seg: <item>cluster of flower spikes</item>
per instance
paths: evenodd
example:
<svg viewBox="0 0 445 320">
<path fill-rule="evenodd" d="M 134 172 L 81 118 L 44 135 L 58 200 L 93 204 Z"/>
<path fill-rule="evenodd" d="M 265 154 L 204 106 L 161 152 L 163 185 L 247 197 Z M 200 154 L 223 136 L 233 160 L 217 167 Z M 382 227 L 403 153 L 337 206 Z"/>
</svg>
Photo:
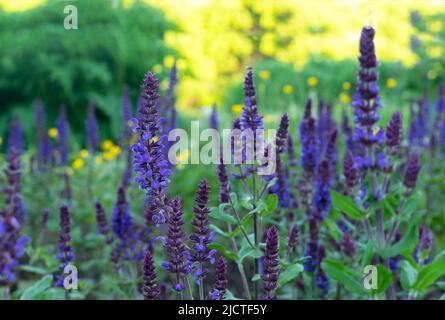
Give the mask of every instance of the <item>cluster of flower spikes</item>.
<svg viewBox="0 0 445 320">
<path fill-rule="evenodd" d="M 18 259 L 24 254 L 23 247 L 30 240 L 20 235 L 25 216 L 25 207 L 23 203 L 21 192 L 21 154 L 23 146 L 20 123 L 12 122 L 10 129 L 10 134 L 8 144 L 7 166 L 5 172 L 7 179 L 7 185 L 3 191 L 5 196 L 6 209 L 0 212 L 0 286 L 8 286 L 15 281 L 15 275 L 14 270 L 18 263 Z"/>
<path fill-rule="evenodd" d="M 169 184 L 170 169 L 164 153 L 163 148 L 166 138 L 162 133 L 162 119 L 159 113 L 159 85 L 158 81 L 151 72 L 147 72 L 142 89 L 142 102 L 138 111 L 138 119 L 132 119 L 135 124 L 133 131 L 138 134 L 138 140 L 133 144 L 132 149 L 134 156 L 134 165 L 137 176 L 135 180 L 139 185 L 141 189 L 146 190 L 150 203 L 149 216 L 157 226 L 166 222 L 168 218 L 168 212 L 166 209 L 167 199 L 165 191 Z"/>
<path fill-rule="evenodd" d="M 207 180 L 204 179 L 200 182 L 199 187 L 195 201 L 195 206 L 192 208 L 195 215 L 191 224 L 194 226 L 194 233 L 189 237 L 192 243 L 190 253 L 190 263 L 196 265 L 194 273 L 197 279 L 197 284 L 202 283 L 200 282 L 208 273 L 208 269 L 204 265 L 208 263 L 214 264 L 215 258 L 216 250 L 211 249 L 207 246 L 213 242 L 214 232 L 210 232 L 209 227 L 209 217 L 210 209 L 207 207 L 209 199 L 209 192 L 210 188 Z"/>
</svg>

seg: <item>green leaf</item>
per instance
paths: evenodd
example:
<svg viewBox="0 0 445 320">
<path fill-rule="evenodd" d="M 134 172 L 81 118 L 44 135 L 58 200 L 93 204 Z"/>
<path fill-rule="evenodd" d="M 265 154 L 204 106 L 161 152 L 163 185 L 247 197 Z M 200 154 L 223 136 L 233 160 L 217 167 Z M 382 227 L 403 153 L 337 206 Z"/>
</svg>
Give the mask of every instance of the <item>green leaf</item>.
<svg viewBox="0 0 445 320">
<path fill-rule="evenodd" d="M 40 280 L 32 286 L 26 289 L 23 293 L 20 298 L 20 300 L 31 300 L 36 298 L 41 294 L 47 289 L 50 287 L 53 280 L 53 276 L 51 275 L 46 275 Z"/>
<path fill-rule="evenodd" d="M 277 208 L 278 202 L 278 196 L 275 194 L 269 194 L 266 199 L 266 204 L 267 210 L 268 212 L 272 212 Z"/>
<path fill-rule="evenodd" d="M 375 293 L 382 293 L 386 291 L 388 289 L 392 282 L 392 273 L 389 269 L 384 266 L 380 264 L 378 265 L 377 266 L 377 274 L 378 284 L 377 289 L 373 289 L 372 292 Z"/>
<path fill-rule="evenodd" d="M 245 258 L 250 257 L 250 258 L 257 259 L 263 256 L 265 254 L 260 249 L 254 248 L 247 242 L 244 238 L 240 249 L 238 253 L 239 258 L 238 262 L 241 263 Z M 253 235 L 251 235 L 252 237 L 251 241 L 252 239 L 253 241 Z"/>
<path fill-rule="evenodd" d="M 364 216 L 362 212 L 350 198 L 342 195 L 333 190 L 330 191 L 331 194 L 333 206 L 347 215 L 352 219 L 355 220 L 361 220 Z"/>
<path fill-rule="evenodd" d="M 237 224 L 237 222 L 236 218 L 231 215 L 224 212 L 224 207 L 222 209 L 221 206 L 226 206 L 228 204 L 220 204 L 222 205 L 218 208 L 213 208 L 209 215 L 211 218 L 229 223 L 233 225 L 233 224 Z"/>
<path fill-rule="evenodd" d="M 402 239 L 398 242 L 390 247 L 386 248 L 381 251 L 381 256 L 384 258 L 392 257 L 403 253 L 410 249 L 412 247 L 417 243 L 418 239 L 418 228 L 416 223 L 412 223 L 408 231 Z"/>
<path fill-rule="evenodd" d="M 297 277 L 304 269 L 303 265 L 298 263 L 296 264 L 292 264 L 287 267 L 280 273 L 278 281 L 278 287 L 280 288 Z"/>
<path fill-rule="evenodd" d="M 419 291 L 423 291 L 430 286 L 435 283 L 435 281 L 445 274 L 445 262 L 441 261 L 436 261 L 426 266 L 420 271 L 416 281 L 413 288 Z"/>
<path fill-rule="evenodd" d="M 347 291 L 353 292 L 362 295 L 366 293 L 362 284 L 360 275 L 346 267 L 344 263 L 343 263 L 328 259 L 325 259 L 322 264 L 323 269 L 330 277 L 338 282 L 344 286 Z"/>
<path fill-rule="evenodd" d="M 370 265 L 373 257 L 374 255 L 374 242 L 372 241 L 368 241 L 368 242 L 366 245 L 363 255 L 361 263 L 361 270 L 363 270 L 365 266 Z"/>
<path fill-rule="evenodd" d="M 251 281 L 253 281 L 253 282 L 261 280 L 261 278 L 260 274 L 256 274 L 252 277 Z"/>
<path fill-rule="evenodd" d="M 400 279 L 403 289 L 407 291 L 411 289 L 417 279 L 418 273 L 417 269 L 409 262 L 409 261 L 405 260 L 400 263 Z"/>
<path fill-rule="evenodd" d="M 46 274 L 47 272 L 44 268 L 36 267 L 37 266 L 25 265 L 21 265 L 17 267 L 17 269 L 28 272 L 34 273 L 42 276 Z"/>
</svg>

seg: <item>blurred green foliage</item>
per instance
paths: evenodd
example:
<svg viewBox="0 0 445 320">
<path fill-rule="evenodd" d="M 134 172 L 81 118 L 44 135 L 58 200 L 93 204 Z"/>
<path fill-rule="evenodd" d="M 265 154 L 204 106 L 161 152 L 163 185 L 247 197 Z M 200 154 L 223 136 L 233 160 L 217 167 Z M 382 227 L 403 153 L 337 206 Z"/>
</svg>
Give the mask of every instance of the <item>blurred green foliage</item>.
<svg viewBox="0 0 445 320">
<path fill-rule="evenodd" d="M 65 30 L 63 25 L 66 15 L 62 9 L 68 3 L 52 0 L 29 11 L 8 13 L 0 10 L 0 98 L 1 131 L 3 133 L 13 111 L 21 113 L 27 130 L 31 130 L 32 115 L 31 108 L 32 101 L 38 96 L 42 99 L 49 114 L 50 124 L 53 124 L 60 104 L 64 102 L 68 107 L 69 120 L 74 131 L 83 132 L 84 118 L 87 103 L 90 98 L 97 104 L 99 120 L 102 120 L 101 130 L 109 134 L 117 131 L 120 114 L 120 96 L 123 84 L 127 84 L 133 89 L 132 96 L 134 101 L 138 95 L 138 91 L 145 72 L 172 51 L 166 47 L 163 37 L 166 31 L 174 29 L 174 25 L 166 20 L 160 10 L 139 2 L 126 6 L 106 0 L 76 0 L 78 11 L 78 30 Z"/>
</svg>

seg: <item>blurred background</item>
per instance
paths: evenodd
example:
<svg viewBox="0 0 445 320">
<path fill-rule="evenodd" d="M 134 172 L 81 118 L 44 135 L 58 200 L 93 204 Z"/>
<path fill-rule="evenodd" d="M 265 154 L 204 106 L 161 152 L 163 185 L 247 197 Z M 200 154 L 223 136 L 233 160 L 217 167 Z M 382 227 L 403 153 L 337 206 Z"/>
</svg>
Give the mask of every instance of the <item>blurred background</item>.
<svg viewBox="0 0 445 320">
<path fill-rule="evenodd" d="M 259 94 L 259 103 L 266 123 L 275 123 L 281 111 L 288 111 L 292 117 L 299 114 L 304 100 L 310 95 L 332 102 L 335 111 L 347 108 L 354 90 L 360 29 L 364 24 L 373 24 L 376 28 L 376 49 L 380 64 L 380 86 L 387 111 L 398 109 L 409 113 L 409 105 L 443 79 L 445 59 L 443 47 L 445 39 L 445 0 L 319 0 L 315 1 L 297 0 L 264 1 L 250 0 L 75 0 L 0 0 L 0 135 L 4 137 L 13 113 L 19 113 L 29 140 L 33 130 L 33 102 L 39 97 L 47 110 L 49 125 L 54 125 L 60 104 L 68 106 L 69 121 L 77 143 L 84 144 L 84 122 L 88 100 L 96 103 L 102 138 L 117 139 L 120 129 L 120 108 L 124 84 L 129 86 L 134 109 L 139 93 L 139 88 L 146 70 L 153 70 L 161 80 L 161 89 L 166 90 L 169 70 L 176 59 L 179 75 L 177 107 L 182 121 L 208 116 L 212 104 L 216 103 L 222 119 L 229 119 L 241 111 L 243 74 L 247 64 L 254 67 Z M 65 30 L 63 7 L 73 3 L 78 9 L 78 30 Z"/>
</svg>

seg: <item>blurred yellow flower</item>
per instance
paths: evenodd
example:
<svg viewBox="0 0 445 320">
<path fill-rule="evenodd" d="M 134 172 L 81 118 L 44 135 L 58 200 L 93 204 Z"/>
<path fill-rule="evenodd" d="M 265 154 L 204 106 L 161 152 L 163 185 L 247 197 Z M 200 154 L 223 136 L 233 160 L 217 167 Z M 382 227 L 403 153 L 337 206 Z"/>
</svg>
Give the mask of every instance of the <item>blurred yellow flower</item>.
<svg viewBox="0 0 445 320">
<path fill-rule="evenodd" d="M 175 57 L 174 57 L 170 55 L 164 58 L 164 66 L 168 68 L 171 68 L 172 67 L 175 60 Z"/>
<path fill-rule="evenodd" d="M 395 88 L 397 85 L 397 80 L 393 78 L 389 78 L 386 83 L 387 87 L 390 88 Z"/>
<path fill-rule="evenodd" d="M 232 107 L 232 112 L 236 114 L 241 113 L 242 111 L 243 105 L 241 104 L 234 104 Z"/>
<path fill-rule="evenodd" d="M 349 104 L 351 102 L 351 98 L 348 94 L 344 93 L 341 93 L 339 99 L 340 97 L 340 101 L 345 104 Z"/>
<path fill-rule="evenodd" d="M 85 149 L 82 149 L 79 154 L 81 158 L 85 159 L 88 158 L 89 154 L 89 151 Z"/>
<path fill-rule="evenodd" d="M 58 136 L 58 132 L 57 128 L 50 128 L 48 131 L 48 136 L 51 138 L 56 138 Z"/>
<path fill-rule="evenodd" d="M 102 148 L 103 150 L 107 150 L 111 148 L 113 146 L 113 142 L 112 141 L 107 139 L 108 140 L 104 140 L 102 143 Z"/>
<path fill-rule="evenodd" d="M 186 162 L 187 162 L 188 159 L 190 154 L 190 150 L 187 150 L 177 155 L 176 159 L 179 165 L 180 164 Z"/>
<path fill-rule="evenodd" d="M 264 80 L 268 80 L 270 77 L 270 72 L 267 70 L 263 70 L 259 72 L 259 77 Z"/>
<path fill-rule="evenodd" d="M 346 81 L 347 82 L 343 82 L 342 86 L 344 90 L 349 90 L 351 87 L 351 83 Z"/>
<path fill-rule="evenodd" d="M 0 137 L 0 147 L 3 143 L 3 139 L 4 138 Z"/>
<path fill-rule="evenodd" d="M 313 76 L 312 76 L 307 79 L 307 83 L 310 87 L 314 87 L 317 86 L 318 82 L 318 78 Z"/>
<path fill-rule="evenodd" d="M 101 156 L 96 156 L 95 158 L 95 162 L 97 165 L 101 165 L 103 162 L 103 157 Z"/>
<path fill-rule="evenodd" d="M 75 159 L 72 164 L 72 168 L 76 170 L 77 170 L 81 169 L 84 165 L 84 161 L 81 159 Z"/>
<path fill-rule="evenodd" d="M 291 94 L 293 92 L 293 88 L 290 84 L 286 84 L 283 88 L 283 90 L 282 88 L 283 93 L 287 94 Z"/>
<path fill-rule="evenodd" d="M 115 155 L 115 156 L 120 154 L 121 150 L 122 149 L 118 146 L 115 145 L 111 147 L 109 151 L 114 155 Z"/>
<path fill-rule="evenodd" d="M 116 156 L 115 154 L 110 151 L 106 151 L 108 152 L 103 153 L 103 158 L 108 161 L 114 160 Z"/>
<path fill-rule="evenodd" d="M 263 119 L 264 121 L 264 123 L 270 123 L 274 121 L 275 119 L 276 121 L 276 117 L 277 116 L 268 114 L 266 115 L 265 115 Z"/>
<path fill-rule="evenodd" d="M 154 65 L 152 69 L 155 74 L 157 74 L 161 73 L 163 68 L 160 64 L 155 64 L 157 65 Z"/>
</svg>

